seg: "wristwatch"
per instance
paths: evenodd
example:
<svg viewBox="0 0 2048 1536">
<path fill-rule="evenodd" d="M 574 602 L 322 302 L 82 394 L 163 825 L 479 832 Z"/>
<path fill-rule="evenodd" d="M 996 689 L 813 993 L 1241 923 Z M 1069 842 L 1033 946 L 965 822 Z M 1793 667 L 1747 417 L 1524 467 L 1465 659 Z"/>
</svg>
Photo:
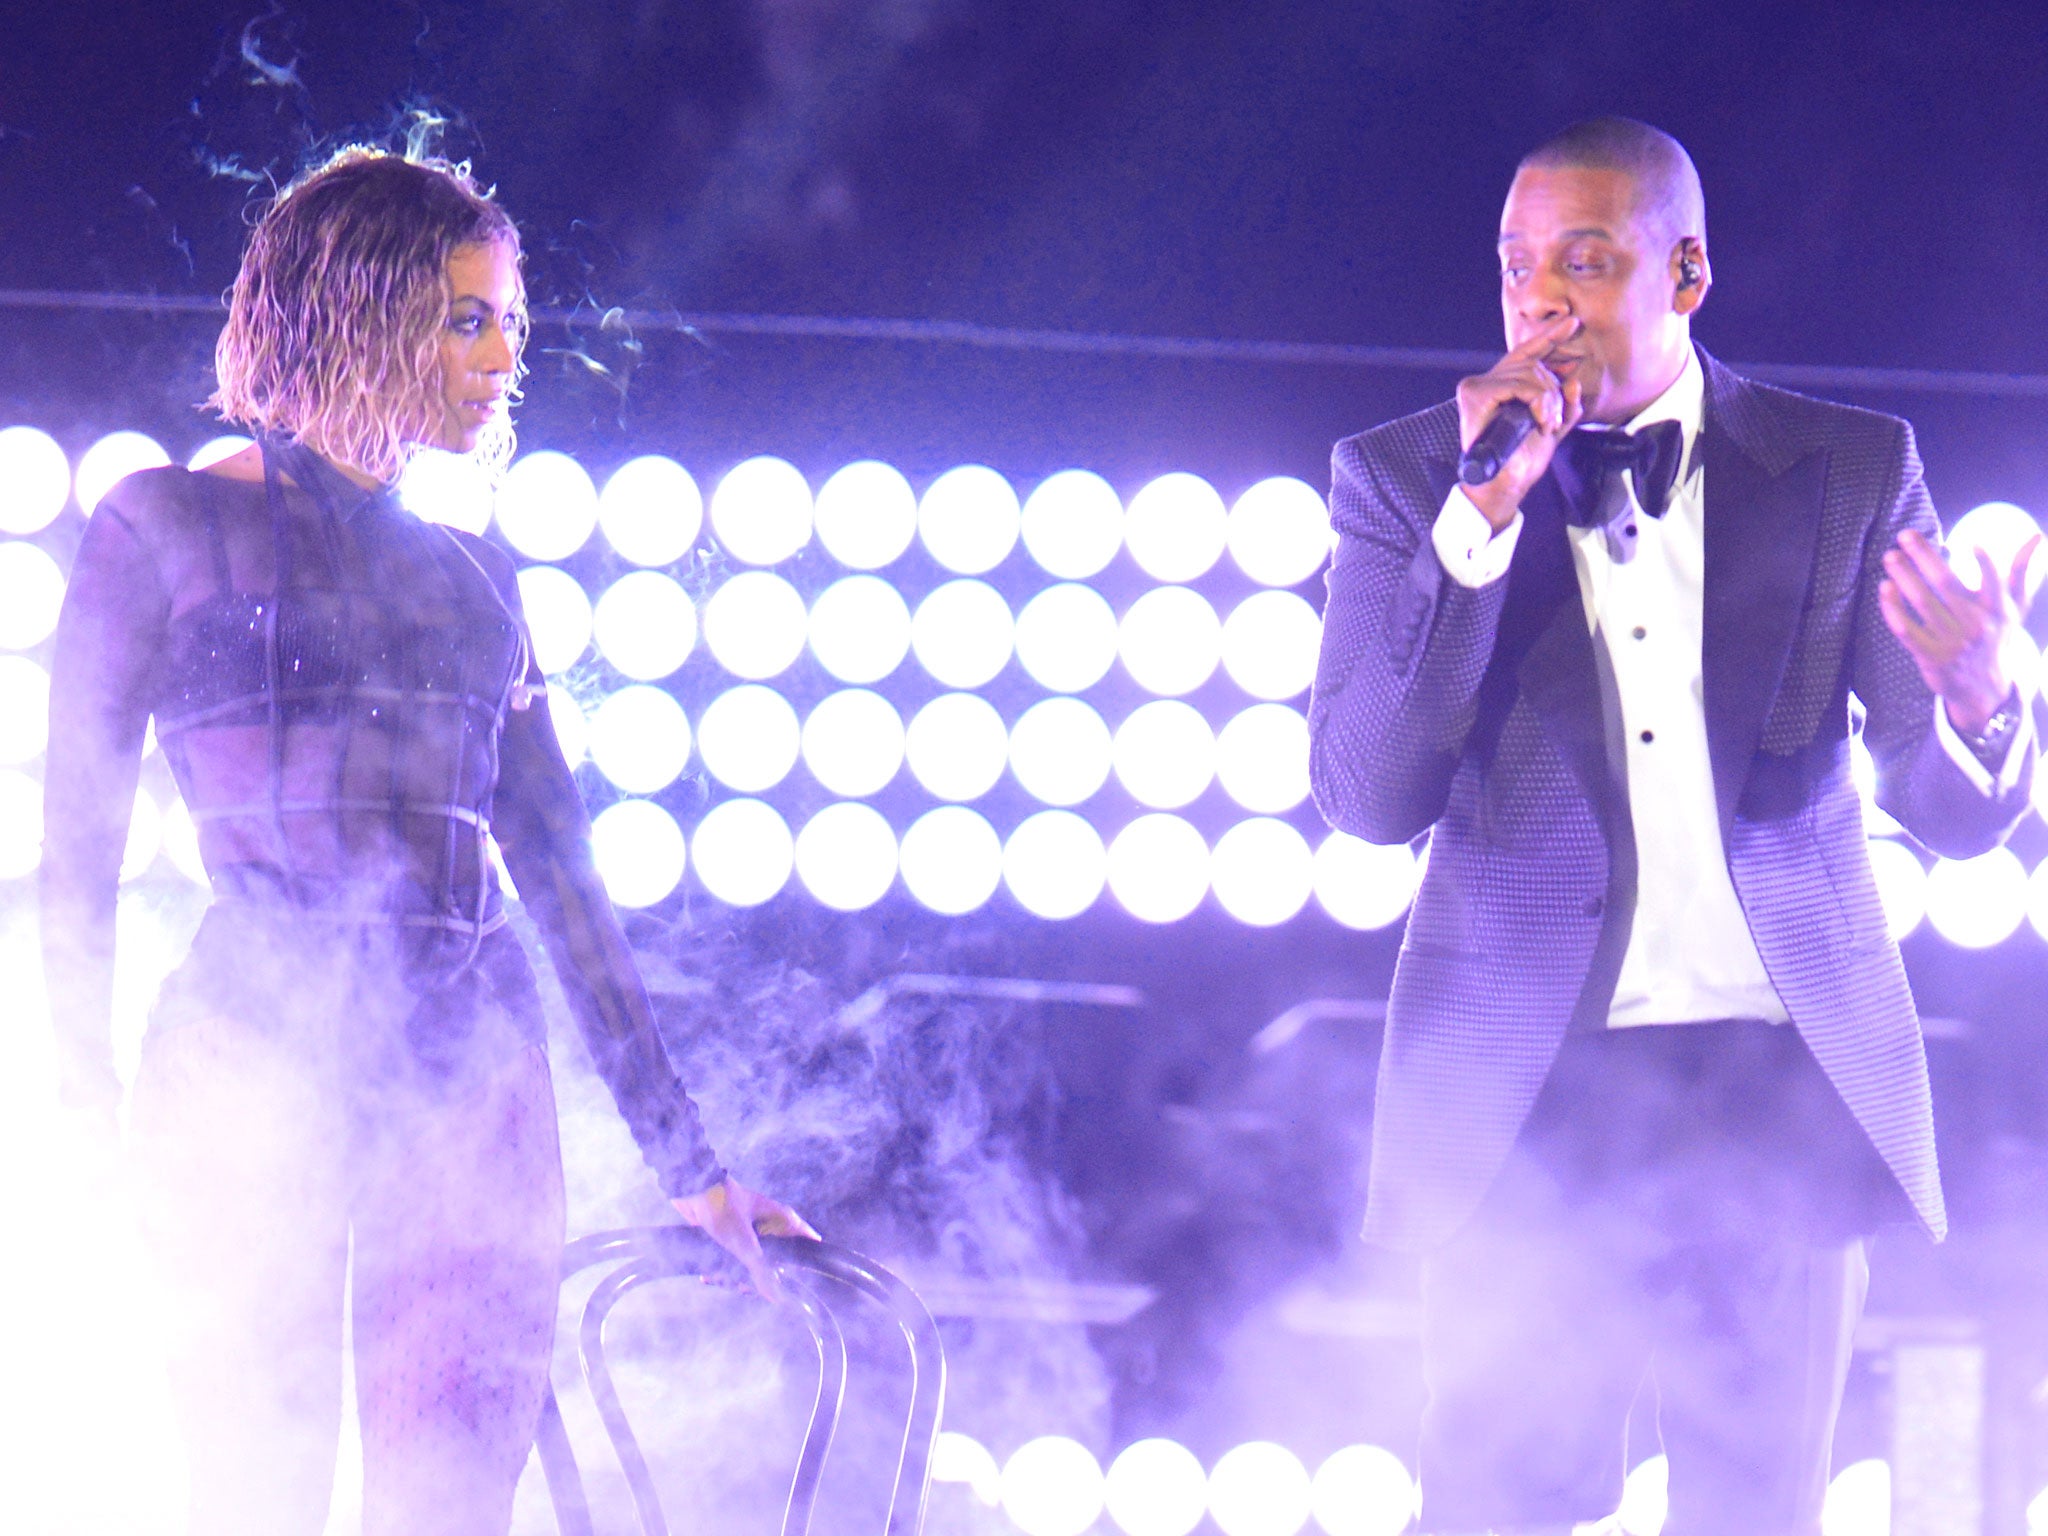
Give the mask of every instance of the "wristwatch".
<svg viewBox="0 0 2048 1536">
<path fill-rule="evenodd" d="M 1959 737 L 1977 759 L 1988 767 L 2002 762 L 2011 741 L 2021 722 L 2023 707 L 2016 685 L 1977 733 L 1958 732 Z"/>
</svg>

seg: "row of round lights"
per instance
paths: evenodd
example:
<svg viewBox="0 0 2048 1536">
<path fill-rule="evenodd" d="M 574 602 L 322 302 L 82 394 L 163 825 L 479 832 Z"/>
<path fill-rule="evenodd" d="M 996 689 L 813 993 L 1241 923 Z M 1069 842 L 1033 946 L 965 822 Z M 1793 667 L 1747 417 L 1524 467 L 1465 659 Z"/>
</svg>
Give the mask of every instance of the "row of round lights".
<svg viewBox="0 0 2048 1536">
<path fill-rule="evenodd" d="M 582 586 L 556 566 L 531 566 L 519 573 L 521 596 L 541 666 L 550 676 L 568 670 L 594 643 L 614 670 L 633 681 L 656 682 L 674 675 L 695 651 L 699 637 L 724 670 L 740 680 L 765 681 L 784 675 L 808 649 L 830 677 L 861 686 L 886 680 L 914 653 L 927 676 L 950 689 L 978 689 L 995 679 L 1014 657 L 1034 681 L 1053 693 L 1082 693 L 1100 682 L 1119 660 L 1132 680 L 1157 697 L 1180 697 L 1204 685 L 1220 668 L 1248 695 L 1269 701 L 1297 697 L 1313 680 L 1321 622 L 1311 604 L 1292 591 L 1252 594 L 1222 618 L 1205 597 L 1185 587 L 1158 587 L 1139 597 L 1120 617 L 1094 588 L 1067 582 L 1040 591 L 1015 614 L 994 587 L 970 578 L 945 583 L 921 600 L 914 612 L 895 588 L 875 576 L 849 576 L 824 589 L 808 607 L 795 587 L 774 572 L 742 572 L 715 589 L 700 612 L 679 583 L 664 573 L 644 570 L 619 578 L 593 602 Z M 0 650 L 32 650 L 54 631 L 66 581 L 55 559 L 34 542 L 0 540 Z"/>
<path fill-rule="evenodd" d="M 1302 804 L 1309 792 L 1307 724 L 1299 712 L 1282 704 L 1253 705 L 1214 731 L 1199 711 L 1177 699 L 1142 704 L 1113 729 L 1087 701 L 1057 696 L 1029 706 L 1013 724 L 977 693 L 944 693 L 905 719 L 891 702 L 871 690 L 847 689 L 826 696 L 803 719 L 783 694 L 749 683 L 714 697 L 693 727 L 682 705 L 662 689 L 637 684 L 610 694 L 586 717 L 559 685 L 549 695 L 556 733 L 573 764 L 586 754 L 613 785 L 628 794 L 657 794 L 681 776 L 693 756 L 727 790 L 761 794 L 785 782 L 800 760 L 821 788 L 846 799 L 870 799 L 905 770 L 936 800 L 971 803 L 992 792 L 1006 773 L 1041 804 L 1065 808 L 1088 802 L 1114 778 L 1140 805 L 1157 810 L 1184 809 L 1216 783 L 1244 810 L 1275 816 Z"/>
<path fill-rule="evenodd" d="M 945 582 L 911 606 L 894 586 L 871 574 L 845 577 L 828 586 L 807 606 L 796 586 L 772 571 L 749 571 L 728 578 L 697 606 L 676 579 L 657 571 L 637 571 L 617 579 L 593 602 L 583 586 L 559 567 L 538 565 L 520 571 L 520 594 L 540 665 L 551 675 L 566 671 L 594 644 L 616 671 L 638 681 L 657 681 L 675 674 L 695 651 L 699 640 L 723 669 L 737 678 L 763 682 L 785 674 L 808 649 L 827 673 L 841 682 L 867 685 L 890 677 L 913 653 L 926 674 L 948 688 L 980 688 L 995 679 L 1014 658 L 1047 691 L 1077 694 L 1101 682 L 1118 661 L 1143 689 L 1163 698 L 1185 695 L 1207 683 L 1220 668 L 1246 693 L 1262 699 L 1290 699 L 1306 690 L 1314 677 L 1321 622 L 1311 603 L 1292 591 L 1265 591 L 1245 597 L 1224 617 L 1207 598 L 1185 586 L 1151 588 L 1118 615 L 1099 591 L 1077 582 L 1043 588 L 1016 611 L 991 584 L 968 577 Z"/>
<path fill-rule="evenodd" d="M 1382 847 L 1333 833 L 1315 847 L 1288 823 L 1259 816 L 1237 823 L 1211 845 L 1182 818 L 1158 812 L 1137 817 L 1107 841 L 1087 819 L 1056 809 L 1028 816 L 1005 837 L 978 811 L 954 804 L 925 812 L 899 835 L 880 812 L 860 801 L 840 801 L 820 809 L 795 831 L 774 806 L 740 796 L 712 806 L 687 836 L 670 811 L 650 800 L 628 797 L 603 810 L 593 821 L 593 856 L 614 902 L 624 907 L 646 908 L 671 896 L 690 869 L 705 892 L 732 906 L 749 907 L 769 901 L 796 880 L 818 902 L 843 912 L 870 909 L 899 883 L 929 910 L 953 916 L 981 909 L 1002 889 L 1034 916 L 1057 920 L 1079 916 L 1109 891 L 1126 911 L 1147 922 L 1168 923 L 1189 916 L 1211 892 L 1223 910 L 1249 924 L 1268 926 L 1293 918 L 1314 898 L 1334 919 L 1356 929 L 1382 929 L 1405 914 L 1419 879 L 1420 863 L 1405 845 Z M 187 878 L 206 881 L 191 820 L 180 800 L 161 807 L 146 789 L 138 794 L 122 871 L 129 880 L 151 871 L 160 855 Z M 26 877 L 40 864 L 42 832 L 42 787 L 20 770 L 0 768 L 0 880 Z"/>
<path fill-rule="evenodd" d="M 600 527 L 616 554 L 644 568 L 671 565 L 692 550 L 707 521 L 725 554 L 747 566 L 779 565 L 816 541 L 845 568 L 864 572 L 890 566 L 918 542 L 940 567 L 961 575 L 983 575 L 1003 563 L 1020 543 L 1043 571 L 1069 582 L 1103 572 L 1121 550 L 1157 581 L 1176 584 L 1202 577 L 1228 552 L 1241 572 L 1263 586 L 1289 588 L 1311 577 L 1329 553 L 1330 537 L 1322 496 L 1301 480 L 1276 476 L 1255 484 L 1230 505 L 1200 476 L 1173 472 L 1149 482 L 1125 505 L 1109 482 L 1090 472 L 1070 469 L 1046 478 L 1023 499 L 1000 473 L 976 464 L 948 470 L 918 495 L 900 471 L 876 460 L 849 463 L 815 491 L 793 464 L 767 455 L 746 460 L 722 476 L 707 504 L 694 478 L 675 460 L 656 454 L 633 459 L 610 475 L 601 493 L 583 466 L 566 454 L 542 450 L 517 460 L 495 493 L 474 462 L 457 455 L 425 452 L 412 461 L 402 488 L 407 502 L 423 514 L 479 533 L 495 518 L 508 543 L 532 560 L 555 562 L 581 550 Z M 75 476 L 59 444 L 36 428 L 0 429 L 0 533 L 30 535 L 49 525 L 73 499 L 87 515 L 123 475 L 171 462 L 161 445 L 138 431 L 110 433 L 82 454 Z M 243 446 L 247 439 L 223 437 L 194 455 L 194 467 Z"/>
<path fill-rule="evenodd" d="M 1004 839 L 984 816 L 964 805 L 941 806 L 916 819 L 899 837 L 879 810 L 851 798 L 823 808 L 793 834 L 781 813 L 758 799 L 740 796 L 711 808 L 688 839 L 671 813 L 649 800 L 627 797 L 599 814 L 594 823 L 594 856 L 616 902 L 646 907 L 670 896 L 692 865 L 707 892 L 733 905 L 756 905 L 778 895 L 794 876 L 818 901 L 841 910 L 862 910 L 880 901 L 899 879 L 917 900 L 939 912 L 962 913 L 984 906 L 1001 886 L 1034 915 L 1058 919 L 1086 912 L 1107 889 L 1132 914 L 1157 923 L 1185 917 L 1212 891 L 1223 909 L 1254 925 L 1286 921 L 1314 898 L 1334 919 L 1358 929 L 1380 929 L 1403 917 L 1419 880 L 1421 863 L 1406 846 L 1381 847 L 1338 833 L 1315 847 L 1285 822 L 1261 815 L 1235 825 L 1210 846 L 1190 823 L 1164 813 L 1141 815 L 1106 842 L 1092 824 L 1070 810 L 1049 810 L 1027 817 Z M 1889 928 L 1901 940 L 1925 921 L 1959 948 L 1988 948 L 2008 940 L 2023 924 L 2048 939 L 2048 859 L 2029 872 L 2007 848 L 1926 866 L 1910 847 L 1889 838 L 1871 839 L 1871 859 Z M 190 817 L 178 799 L 160 807 L 146 789 L 138 795 L 123 872 L 130 880 L 147 872 L 160 854 L 191 879 L 204 880 Z M 42 786 L 18 768 L 0 768 L 0 879 L 24 878 L 40 863 Z M 41 742 L 0 728 L 0 759 Z M 0 724 L 41 716 L 0 707 Z M 11 658 L 0 658 L 0 680 L 9 675 Z"/>
<path fill-rule="evenodd" d="M 999 1468 L 989 1450 L 968 1436 L 947 1430 L 940 1437 L 932 1470 L 935 1482 L 963 1484 L 987 1507 L 1000 1506 L 1024 1536 L 1079 1536 L 1096 1528 L 1104 1515 L 1126 1536 L 1189 1536 L 1207 1517 L 1228 1536 L 1293 1536 L 1311 1525 L 1328 1536 L 1396 1536 L 1408 1526 L 1416 1506 L 1416 1484 L 1397 1456 L 1375 1445 L 1349 1445 L 1326 1458 L 1312 1477 L 1295 1453 L 1273 1442 L 1252 1442 L 1232 1448 L 1207 1471 L 1191 1450 L 1168 1438 L 1141 1440 L 1122 1450 L 1105 1470 L 1085 1446 L 1065 1436 L 1042 1436 L 1019 1447 Z"/>
<path fill-rule="evenodd" d="M 1099 1528 L 1104 1515 L 1123 1536 L 1190 1536 L 1207 1517 L 1226 1536 L 1295 1536 L 1312 1528 L 1329 1536 L 1400 1536 L 1419 1509 L 1419 1488 L 1398 1455 L 1369 1443 L 1346 1446 L 1325 1459 L 1313 1475 L 1291 1450 L 1272 1441 L 1236 1445 L 1206 1471 L 1192 1451 L 1168 1438 L 1143 1439 L 1123 1449 L 1105 1470 L 1085 1445 L 1064 1436 L 1042 1436 L 1019 1447 L 1000 1467 L 987 1449 L 969 1436 L 948 1430 L 940 1435 L 932 1469 L 935 1483 L 964 1485 L 988 1508 L 1000 1506 L 1024 1536 L 1080 1536 Z M 1890 1529 L 1890 1466 L 1880 1458 L 1845 1465 L 1829 1482 L 1822 1515 L 1822 1536 L 1885 1536 Z M 1625 1536 L 1660 1536 L 1668 1516 L 1668 1463 L 1660 1454 L 1643 1461 L 1628 1475 L 1614 1523 Z"/>
</svg>

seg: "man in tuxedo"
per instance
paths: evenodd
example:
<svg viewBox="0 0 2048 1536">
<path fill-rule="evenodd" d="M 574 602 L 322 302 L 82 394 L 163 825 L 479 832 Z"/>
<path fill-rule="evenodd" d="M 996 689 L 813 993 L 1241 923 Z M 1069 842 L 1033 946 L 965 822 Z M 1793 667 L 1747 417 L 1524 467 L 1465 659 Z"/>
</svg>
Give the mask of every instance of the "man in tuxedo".
<svg viewBox="0 0 2048 1536">
<path fill-rule="evenodd" d="M 1681 145 L 1643 123 L 1607 118 L 1571 128 L 1525 157 L 1506 196 L 1499 245 L 1507 355 L 1446 403 L 1339 443 L 1330 505 L 1337 539 L 1310 723 L 1317 804 L 1337 827 L 1381 844 L 1432 836 L 1396 973 L 1382 1058 L 1366 1237 L 1422 1254 L 1427 1407 L 1422 1432 L 1423 1525 L 1432 1532 L 1564 1533 L 1617 1507 L 1631 1401 L 1652 1380 L 1671 1474 L 1668 1536 L 1817 1536 L 1833 1428 L 1866 1285 L 1865 1239 L 1889 1219 L 1945 1230 L 1920 1026 L 1870 867 L 1849 748 L 1858 728 L 1878 765 L 1880 802 L 1931 849 L 1961 858 L 1996 846 L 2025 808 L 2034 755 L 2031 721 L 2002 650 L 2023 606 L 2024 568 L 1951 573 L 1906 423 L 1747 382 L 1691 343 L 1690 324 L 1712 285 L 1699 180 Z M 1535 427 L 1489 482 L 1460 485 L 1459 456 L 1510 401 L 1530 410 Z"/>
</svg>

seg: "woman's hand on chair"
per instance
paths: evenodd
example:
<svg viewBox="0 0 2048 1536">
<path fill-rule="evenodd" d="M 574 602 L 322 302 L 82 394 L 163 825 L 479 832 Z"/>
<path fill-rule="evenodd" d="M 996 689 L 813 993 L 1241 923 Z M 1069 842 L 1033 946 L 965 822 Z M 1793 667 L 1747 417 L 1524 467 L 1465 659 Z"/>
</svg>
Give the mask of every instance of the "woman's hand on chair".
<svg viewBox="0 0 2048 1536">
<path fill-rule="evenodd" d="M 790 1207 L 766 1195 L 748 1189 L 729 1177 L 696 1195 L 674 1199 L 673 1205 L 685 1222 L 699 1228 L 744 1265 L 757 1291 L 770 1301 L 779 1302 L 783 1297 L 771 1264 L 760 1245 L 759 1235 L 818 1239 L 818 1234 Z"/>
</svg>

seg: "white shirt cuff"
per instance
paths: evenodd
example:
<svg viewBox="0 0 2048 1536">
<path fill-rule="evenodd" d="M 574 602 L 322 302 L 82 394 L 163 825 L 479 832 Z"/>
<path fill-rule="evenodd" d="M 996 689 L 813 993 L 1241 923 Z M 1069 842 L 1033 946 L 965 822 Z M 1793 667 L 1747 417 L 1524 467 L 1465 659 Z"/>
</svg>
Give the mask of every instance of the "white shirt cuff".
<svg viewBox="0 0 2048 1536">
<path fill-rule="evenodd" d="M 1518 510 L 1506 527 L 1497 533 L 1460 485 L 1452 489 L 1432 528 L 1432 542 L 1444 570 L 1460 585 L 1475 589 L 1489 585 L 1507 573 L 1524 522 Z"/>
<path fill-rule="evenodd" d="M 1953 726 L 1939 696 L 1934 701 L 1936 735 L 1946 753 L 1985 796 L 2001 795 L 2015 786 L 2034 732 L 2033 709 L 2025 702 L 2024 693 L 2019 723 L 2006 745 L 2006 754 L 1995 775 L 1970 749 Z"/>
</svg>

